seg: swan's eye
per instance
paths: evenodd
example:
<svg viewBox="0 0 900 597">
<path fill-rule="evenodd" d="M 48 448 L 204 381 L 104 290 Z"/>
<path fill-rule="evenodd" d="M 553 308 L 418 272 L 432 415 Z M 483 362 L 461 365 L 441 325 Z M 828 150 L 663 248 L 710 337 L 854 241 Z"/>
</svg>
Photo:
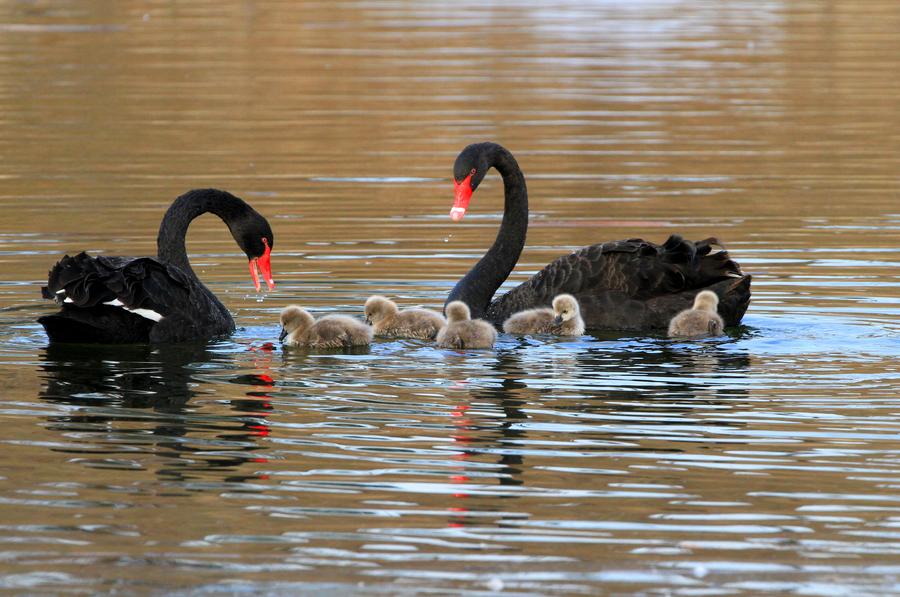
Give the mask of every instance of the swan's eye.
<svg viewBox="0 0 900 597">
<path fill-rule="evenodd" d="M 474 168 L 473 167 L 470 171 L 470 176 L 474 175 L 476 173 L 476 169 Z"/>
</svg>

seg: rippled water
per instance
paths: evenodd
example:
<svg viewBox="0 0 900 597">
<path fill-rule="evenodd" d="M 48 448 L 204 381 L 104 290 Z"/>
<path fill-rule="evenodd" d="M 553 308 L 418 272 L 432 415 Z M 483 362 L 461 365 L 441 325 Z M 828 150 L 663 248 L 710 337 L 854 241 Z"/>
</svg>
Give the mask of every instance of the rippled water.
<svg viewBox="0 0 900 597">
<path fill-rule="evenodd" d="M 644 0 L 639 2 L 242 2 L 123 2 L 0 3 L 0 370 L 3 388 L 0 484 L 0 588 L 16 593 L 440 593 L 714 595 L 754 594 L 853 595 L 900 593 L 900 184 L 900 37 L 900 5 L 890 0 L 817 2 Z M 532 223 L 514 284 L 566 250 L 597 241 L 641 236 L 658 242 L 675 230 L 693 239 L 717 235 L 754 278 L 753 301 L 742 326 L 723 339 L 693 342 L 609 334 L 562 341 L 501 335 L 495 351 L 447 352 L 420 341 L 382 341 L 357 354 L 270 351 L 282 305 L 358 314 L 373 291 L 434 308 L 489 244 L 499 223 L 500 179 L 488 177 L 463 224 L 449 223 L 451 161 L 465 144 L 488 138 L 512 148 L 529 179 Z M 153 254 L 159 218 L 174 196 L 200 185 L 227 188 L 248 200 L 274 224 L 276 291 L 257 299 L 246 276 L 246 263 L 218 221 L 208 216 L 193 225 L 188 245 L 196 271 L 235 313 L 239 330 L 230 340 L 176 347 L 50 348 L 35 318 L 52 310 L 38 292 L 49 266 L 65 252 Z"/>
</svg>

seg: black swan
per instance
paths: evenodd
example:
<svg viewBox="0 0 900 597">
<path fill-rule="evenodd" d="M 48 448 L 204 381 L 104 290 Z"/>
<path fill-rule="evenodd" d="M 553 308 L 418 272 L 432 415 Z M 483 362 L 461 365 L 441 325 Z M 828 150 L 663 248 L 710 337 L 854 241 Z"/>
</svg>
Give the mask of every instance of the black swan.
<svg viewBox="0 0 900 597">
<path fill-rule="evenodd" d="M 73 257 L 66 255 L 50 270 L 47 286 L 42 288 L 43 297 L 55 300 L 63 306 L 58 313 L 39 318 L 51 342 L 120 344 L 125 343 L 168 343 L 208 339 L 229 334 L 235 330 L 233 318 L 224 305 L 200 282 L 189 263 L 185 247 L 185 236 L 191 220 L 207 212 L 217 215 L 227 224 L 234 239 L 248 257 L 250 270 L 257 292 L 260 288 L 259 275 L 260 270 L 269 288 L 274 289 L 270 261 L 274 238 L 267 220 L 241 199 L 227 192 L 214 189 L 196 189 L 183 194 L 172 203 L 161 222 L 157 242 L 158 258 L 144 257 L 90 256 L 83 252 Z"/>
<path fill-rule="evenodd" d="M 482 258 L 454 287 L 447 298 L 447 303 L 459 300 L 469 305 L 473 317 L 483 317 L 499 327 L 512 314 L 526 309 L 549 306 L 554 296 L 563 292 L 575 296 L 579 302 L 586 327 L 594 330 L 665 331 L 674 314 L 690 307 L 697 292 L 707 288 L 720 296 L 720 311 L 727 325 L 738 325 L 749 304 L 751 276 L 745 275 L 725 250 L 711 251 L 719 242 L 713 238 L 691 243 L 673 234 L 662 246 L 640 239 L 608 242 L 585 247 L 555 260 L 528 280 L 492 301 L 493 295 L 514 268 L 524 247 L 528 223 L 528 205 L 525 178 L 512 153 L 496 143 L 487 142 L 469 145 L 458 156 L 454 166 L 455 200 L 450 215 L 453 221 L 460 221 L 466 212 L 472 194 L 492 166 L 500 172 L 504 185 L 505 205 L 501 226 L 493 245 Z"/>
</svg>

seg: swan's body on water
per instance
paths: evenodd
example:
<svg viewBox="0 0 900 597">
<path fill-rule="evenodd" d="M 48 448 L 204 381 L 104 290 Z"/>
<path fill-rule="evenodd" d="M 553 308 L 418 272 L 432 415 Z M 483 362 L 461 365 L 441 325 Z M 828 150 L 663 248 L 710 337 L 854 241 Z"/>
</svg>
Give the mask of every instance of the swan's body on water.
<svg viewBox="0 0 900 597">
<path fill-rule="evenodd" d="M 185 247 L 185 236 L 190 222 L 201 214 L 212 212 L 225 221 L 234 239 L 248 257 L 251 275 L 258 292 L 260 270 L 270 290 L 274 288 L 271 272 L 270 253 L 275 241 L 267 220 L 241 199 L 227 192 L 214 189 L 196 189 L 177 197 L 161 221 L 157 243 L 158 257 L 90 256 L 83 252 L 73 257 L 66 255 L 50 270 L 47 285 L 42 288 L 43 297 L 59 302 L 61 309 L 58 313 L 39 318 L 51 342 L 76 343 L 167 343 L 207 339 L 229 334 L 235 330 L 234 320 L 228 310 L 198 278 L 190 266 Z"/>
<path fill-rule="evenodd" d="M 515 267 L 525 243 L 528 221 L 528 202 L 525 178 L 513 155 L 499 144 L 487 142 L 470 145 L 459 154 L 454 165 L 455 199 L 450 215 L 457 223 L 465 216 L 473 192 L 491 167 L 496 168 L 504 180 L 504 207 L 503 218 L 494 244 L 449 293 L 447 304 L 458 299 L 469 305 L 473 317 L 482 317 L 499 326 L 515 312 L 549 306 L 556 294 L 572 294 L 580 304 L 582 316 L 588 329 L 647 331 L 665 330 L 675 314 L 689 307 L 697 290 L 708 289 L 720 296 L 720 311 L 728 325 L 737 325 L 749 305 L 751 280 L 724 250 L 712 250 L 720 245 L 714 237 L 693 243 L 673 234 L 662 246 L 640 239 L 607 242 L 585 247 L 555 260 L 529 279 L 496 299 L 493 295 Z"/>
</svg>

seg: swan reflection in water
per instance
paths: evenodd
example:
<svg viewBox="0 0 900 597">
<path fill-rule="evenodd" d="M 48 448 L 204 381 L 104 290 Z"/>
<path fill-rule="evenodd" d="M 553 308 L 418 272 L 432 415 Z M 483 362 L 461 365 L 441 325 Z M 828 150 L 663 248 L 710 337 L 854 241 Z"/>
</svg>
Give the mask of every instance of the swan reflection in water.
<svg viewBox="0 0 900 597">
<path fill-rule="evenodd" d="M 198 365 L 212 361 L 213 357 L 206 344 L 101 346 L 50 344 L 42 355 L 43 384 L 39 394 L 40 399 L 74 407 L 48 417 L 47 427 L 64 435 L 77 432 L 82 441 L 69 447 L 53 447 L 55 451 L 78 454 L 77 461 L 87 466 L 128 470 L 152 468 L 156 474 L 170 481 L 187 481 L 201 478 L 216 481 L 239 482 L 256 478 L 254 474 L 240 475 L 238 470 L 249 461 L 261 462 L 254 454 L 260 449 L 258 439 L 270 434 L 266 419 L 271 408 L 268 392 L 275 384 L 269 376 L 259 374 L 222 376 L 217 380 L 250 388 L 227 402 L 235 414 L 223 415 L 214 403 L 215 412 L 206 412 L 208 405 L 190 405 L 191 399 L 200 399 L 211 392 L 195 376 Z M 221 476 L 233 471 L 235 475 Z"/>
<path fill-rule="evenodd" d="M 567 451 L 613 455 L 624 450 L 682 453 L 691 448 L 683 444 L 661 443 L 673 418 L 685 415 L 678 426 L 708 426 L 711 421 L 690 417 L 696 406 L 723 405 L 747 396 L 748 390 L 736 387 L 750 366 L 750 358 L 744 351 L 736 352 L 715 343 L 685 347 L 666 341 L 641 340 L 641 351 L 624 341 L 622 350 L 598 347 L 580 351 L 558 350 L 531 355 L 525 340 L 520 348 L 499 351 L 492 367 L 499 383 L 471 388 L 452 413 L 454 448 L 458 465 L 450 476 L 450 483 L 483 485 L 480 479 L 496 478 L 496 498 L 513 499 L 530 495 L 512 488 L 520 486 L 553 492 L 553 487 L 535 479 L 545 475 L 541 469 L 553 470 L 553 450 L 558 450 L 563 461 Z M 497 523 L 529 516 L 510 508 L 477 505 L 477 496 L 461 491 L 454 494 L 448 526 L 483 526 L 485 512 L 497 511 Z M 574 435 L 571 445 L 559 446 L 558 433 L 539 429 L 555 423 L 586 426 Z M 605 490 L 610 479 L 620 477 L 598 476 L 596 490 Z M 543 421 L 545 410 L 576 415 L 570 419 L 551 414 L 549 420 Z M 715 424 L 724 427 L 743 426 L 741 422 L 719 420 Z M 647 426 L 659 426 L 661 438 L 646 434 Z M 600 463 L 585 466 L 594 469 L 617 469 Z M 485 457 L 496 466 L 487 469 Z M 668 416 L 659 418 L 661 408 Z"/>
</svg>

